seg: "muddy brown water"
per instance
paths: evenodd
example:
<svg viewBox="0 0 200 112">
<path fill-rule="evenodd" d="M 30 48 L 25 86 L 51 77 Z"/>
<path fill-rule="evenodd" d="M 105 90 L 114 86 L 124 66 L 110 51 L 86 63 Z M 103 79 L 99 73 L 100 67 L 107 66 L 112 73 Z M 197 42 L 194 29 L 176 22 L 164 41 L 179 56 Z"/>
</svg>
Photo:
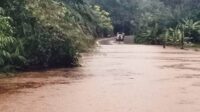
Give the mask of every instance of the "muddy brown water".
<svg viewBox="0 0 200 112">
<path fill-rule="evenodd" d="M 19 74 L 19 76 L 12 78 L 0 79 L 0 112 L 200 112 L 200 53 L 189 50 L 182 50 L 171 48 L 164 49 L 160 46 L 134 45 L 129 45 L 122 43 L 116 43 L 111 39 L 105 39 L 98 42 L 102 44 L 106 43 L 106 45 L 101 45 L 98 47 L 96 52 L 82 56 L 82 67 L 70 69 L 54 69 L 46 71 L 36 72 L 28 72 Z"/>
</svg>

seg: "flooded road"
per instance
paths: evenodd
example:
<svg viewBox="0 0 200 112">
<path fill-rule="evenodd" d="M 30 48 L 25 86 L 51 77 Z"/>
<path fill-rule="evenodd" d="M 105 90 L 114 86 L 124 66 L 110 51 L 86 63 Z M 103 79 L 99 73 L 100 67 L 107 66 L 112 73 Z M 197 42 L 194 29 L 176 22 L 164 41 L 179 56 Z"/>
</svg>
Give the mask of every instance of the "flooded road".
<svg viewBox="0 0 200 112">
<path fill-rule="evenodd" d="M 57 69 L 45 71 L 21 73 L 18 77 L 5 79 L 0 79 L 0 112 L 200 112 L 200 53 L 189 50 L 182 50 L 171 48 L 164 49 L 160 46 L 136 45 L 131 45 L 120 43 L 116 43 L 111 39 L 105 39 L 98 42 L 102 45 L 98 47 L 96 52 L 89 54 L 83 56 L 82 63 L 82 67 L 70 69 Z"/>
</svg>

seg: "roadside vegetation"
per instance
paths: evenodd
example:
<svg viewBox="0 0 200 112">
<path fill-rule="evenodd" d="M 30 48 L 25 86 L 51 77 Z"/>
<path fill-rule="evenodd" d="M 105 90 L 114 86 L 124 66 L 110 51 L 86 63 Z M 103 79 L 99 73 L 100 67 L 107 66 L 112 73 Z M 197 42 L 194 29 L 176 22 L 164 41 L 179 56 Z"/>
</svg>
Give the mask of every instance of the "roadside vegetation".
<svg viewBox="0 0 200 112">
<path fill-rule="evenodd" d="M 113 28 L 109 17 L 109 13 L 103 10 L 98 6 L 93 6 L 83 1 L 79 0 L 1 0 L 0 3 L 0 71 L 5 72 L 15 70 L 22 70 L 32 68 L 61 67 L 74 66 L 78 64 L 78 60 L 80 56 L 80 52 L 87 51 L 94 43 L 94 38 L 112 31 Z"/>
<path fill-rule="evenodd" d="M 128 35 L 134 34 L 136 38 L 135 39 L 136 43 L 151 44 L 165 44 L 183 46 L 183 44 L 190 44 L 188 45 L 198 44 L 200 41 L 200 2 L 197 0 L 89 0 L 94 4 L 98 3 L 110 13 L 113 22 L 114 28 L 114 32 L 124 32 Z"/>
<path fill-rule="evenodd" d="M 0 3 L 0 71 L 3 72 L 15 70 L 20 70 L 36 68 L 61 67 L 77 66 L 81 51 L 82 53 L 93 47 L 95 38 L 100 37 L 112 36 L 118 32 L 125 32 L 126 35 L 135 35 L 135 42 L 144 44 L 171 45 L 179 46 L 183 49 L 185 45 L 196 46 L 200 43 L 200 2 L 197 0 L 1 0 Z"/>
</svg>

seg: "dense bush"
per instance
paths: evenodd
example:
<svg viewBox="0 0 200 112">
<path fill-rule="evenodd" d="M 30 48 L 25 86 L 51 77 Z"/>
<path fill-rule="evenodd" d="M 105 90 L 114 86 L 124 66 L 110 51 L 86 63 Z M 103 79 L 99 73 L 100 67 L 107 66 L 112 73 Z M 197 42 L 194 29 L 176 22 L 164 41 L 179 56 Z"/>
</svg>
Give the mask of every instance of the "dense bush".
<svg viewBox="0 0 200 112">
<path fill-rule="evenodd" d="M 97 3 L 107 10 L 110 14 L 113 22 L 115 34 L 117 32 L 124 32 L 128 35 L 129 34 L 134 34 L 136 38 L 135 39 L 137 43 L 154 44 L 162 44 L 165 40 L 169 44 L 178 45 L 182 43 L 181 38 L 188 37 L 192 37 L 191 42 L 196 43 L 200 42 L 199 24 L 200 16 L 200 4 L 199 0 L 86 0 L 92 3 Z M 179 27 L 186 25 L 187 28 Z M 169 37 L 165 37 L 168 32 Z M 187 23 L 183 22 L 187 19 Z"/>
<path fill-rule="evenodd" d="M 21 41 L 22 40 L 18 40 L 13 37 L 12 36 L 13 31 L 11 26 L 10 24 L 11 18 L 7 17 L 4 16 L 4 11 L 1 7 L 0 9 L 0 69 L 1 67 L 0 71 L 6 71 L 11 69 L 15 69 L 19 67 L 24 65 L 26 61 L 26 60 L 22 54 L 23 47 Z"/>
<path fill-rule="evenodd" d="M 0 53 L 0 70 L 3 71 L 13 70 L 34 67 L 41 68 L 46 67 L 69 66 L 77 65 L 80 54 L 79 53 L 87 50 L 91 47 L 94 42 L 94 36 L 98 36 L 96 30 L 101 21 L 96 21 L 96 16 L 100 16 L 93 12 L 89 5 L 84 2 L 77 1 L 71 0 L 66 1 L 56 0 L 1 0 L 0 3 Z M 111 26 L 102 25 L 101 27 L 110 28 Z M 106 18 L 110 18 L 107 15 Z"/>
<path fill-rule="evenodd" d="M 162 44 L 164 43 L 172 45 L 181 45 L 183 48 L 184 41 L 189 39 L 190 37 L 190 42 L 196 43 L 200 42 L 199 38 L 200 36 L 199 29 L 200 31 L 199 23 L 199 19 L 200 19 L 198 15 L 200 14 L 199 9 L 200 9 L 200 5 L 197 1 L 193 0 L 181 0 L 177 2 L 168 0 L 151 0 L 147 1 L 141 1 L 141 5 L 137 6 L 140 8 L 140 13 L 138 16 L 139 19 L 136 19 L 137 24 L 138 26 L 136 34 L 136 42 L 142 43 L 157 44 Z"/>
</svg>

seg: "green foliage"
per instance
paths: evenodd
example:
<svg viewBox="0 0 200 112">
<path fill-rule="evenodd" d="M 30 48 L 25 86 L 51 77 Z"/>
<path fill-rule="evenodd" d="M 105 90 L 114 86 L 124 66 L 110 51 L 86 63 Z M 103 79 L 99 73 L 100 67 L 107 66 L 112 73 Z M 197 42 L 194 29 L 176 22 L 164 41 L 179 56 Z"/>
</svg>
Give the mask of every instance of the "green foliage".
<svg viewBox="0 0 200 112">
<path fill-rule="evenodd" d="M 95 5 L 97 4 L 99 5 L 105 10 L 110 13 L 111 18 L 113 26 L 114 26 L 113 31 L 114 29 L 114 33 L 121 32 L 125 32 L 127 34 L 131 34 L 133 33 L 136 26 L 134 21 L 135 17 L 133 17 L 137 14 L 132 10 L 137 10 L 138 8 L 138 6 L 137 5 L 140 0 L 84 0 L 91 3 Z"/>
<path fill-rule="evenodd" d="M 109 34 L 111 34 L 113 32 L 113 28 L 111 20 L 109 17 L 109 13 L 104 10 L 101 9 L 100 6 L 94 5 L 96 6 L 91 6 L 91 10 L 93 10 L 94 15 L 95 15 L 97 27 L 96 30 L 99 36 L 105 37 L 106 36 Z"/>
<path fill-rule="evenodd" d="M 144 1 L 146 0 L 142 1 L 141 1 L 139 5 L 138 4 L 140 14 L 137 17 L 136 22 L 138 27 L 135 33 L 136 35 L 136 42 L 142 43 L 155 44 L 159 44 L 163 42 L 164 41 L 163 39 L 167 38 L 166 40 L 168 44 L 178 45 L 182 45 L 184 40 L 185 40 L 185 37 L 191 37 L 193 38 L 192 42 L 200 42 L 199 39 L 199 31 L 200 27 L 199 26 L 198 15 L 199 11 L 196 10 L 199 9 L 200 4 L 196 2 L 195 3 L 197 4 L 191 3 L 195 1 L 191 0 L 180 0 L 179 2 L 168 0 L 152 0 Z M 192 7 L 196 7 L 198 9 L 196 9 Z M 191 18 L 189 19 L 183 19 L 185 18 Z M 156 23 L 157 27 L 154 27 Z M 168 37 L 165 37 L 167 33 Z M 153 33 L 156 32 L 158 33 Z"/>
<path fill-rule="evenodd" d="M 91 5 L 87 3 L 84 1 L 80 3 L 76 4 L 74 2 L 67 0 L 61 0 L 64 1 L 70 8 L 71 12 L 74 12 L 71 15 L 82 30 L 83 32 L 88 33 L 88 32 L 92 34 L 96 37 L 101 37 L 103 35 L 105 36 L 109 34 L 112 34 L 113 28 L 109 13 L 99 7 L 100 6 L 95 5 Z"/>
<path fill-rule="evenodd" d="M 12 20 L 8 17 L 7 17 L 0 15 L 0 71 L 6 71 L 10 69 L 15 69 L 19 68 L 19 67 L 24 65 L 26 60 L 21 54 L 22 53 L 21 50 L 23 49 L 21 44 L 20 40 L 18 40 L 11 36 L 12 32 L 13 34 L 12 28 L 9 22 Z M 1 10 L 3 10 L 2 8 Z"/>
<path fill-rule="evenodd" d="M 79 0 L 14 0 L 1 0 L 0 3 L 0 21 L 0 70 L 4 71 L 36 67 L 42 68 L 45 67 L 72 66 L 77 65 L 80 56 L 80 52 L 86 51 L 93 45 L 94 41 L 93 35 L 94 37 L 98 34 L 96 30 L 100 25 L 107 30 L 111 27 L 111 24 L 108 24 L 109 20 L 109 17 L 106 12 L 101 11 L 101 21 L 95 19 L 99 15 L 94 12 L 90 6 L 83 1 Z"/>
<path fill-rule="evenodd" d="M 189 37 L 193 37 L 192 43 L 193 42 L 200 42 L 199 35 L 199 33 L 198 22 L 200 18 L 200 2 L 197 0 L 89 0 L 89 2 L 100 5 L 102 7 L 107 11 L 110 13 L 114 27 L 114 32 L 124 32 L 127 34 L 135 34 L 136 36 L 136 42 L 140 43 L 153 44 L 160 44 L 162 43 L 165 36 L 166 31 L 169 31 L 170 37 L 169 42 L 166 43 L 173 44 L 174 44 L 181 41 L 180 40 L 177 36 L 180 33 L 176 33 L 179 32 L 184 33 L 184 36 Z M 179 26 L 183 24 L 186 25 L 184 29 L 179 27 Z M 168 29 L 173 29 L 173 31 L 172 31 Z M 188 20 L 185 18 L 189 18 Z M 174 33 L 173 35 L 172 32 Z"/>
<path fill-rule="evenodd" d="M 179 28 L 177 27 L 173 29 L 171 27 L 168 32 L 169 32 L 167 39 L 167 41 L 169 44 L 178 45 L 179 45 L 184 34 L 184 32 Z"/>
<path fill-rule="evenodd" d="M 196 41 L 198 41 L 200 26 L 200 21 L 196 21 L 195 23 L 192 19 L 183 19 L 185 20 L 181 20 L 183 21 L 181 22 L 174 28 L 169 28 L 167 32 L 169 32 L 167 39 L 168 37 L 168 43 L 176 45 L 180 44 L 182 39 L 184 39 L 186 37 L 191 38 Z"/>
</svg>

